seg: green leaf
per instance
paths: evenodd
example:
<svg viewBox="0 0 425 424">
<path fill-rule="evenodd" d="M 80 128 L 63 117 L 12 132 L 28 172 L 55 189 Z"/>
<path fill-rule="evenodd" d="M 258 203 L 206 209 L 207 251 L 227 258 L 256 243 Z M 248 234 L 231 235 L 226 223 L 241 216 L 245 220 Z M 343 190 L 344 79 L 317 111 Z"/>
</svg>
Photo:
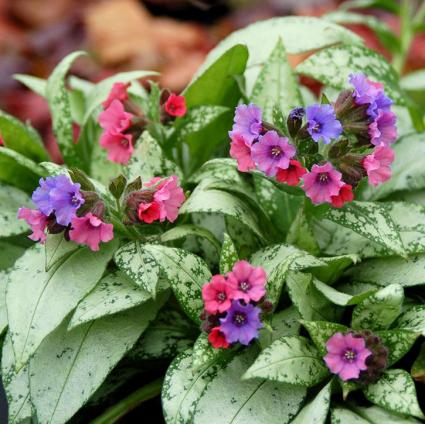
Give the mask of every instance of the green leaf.
<svg viewBox="0 0 425 424">
<path fill-rule="evenodd" d="M 131 82 L 149 76 L 157 75 L 157 73 L 152 71 L 131 71 L 125 72 L 118 73 L 110 77 L 104 79 L 98 83 L 89 91 L 87 99 L 86 110 L 84 117 L 84 122 L 86 122 L 90 116 L 96 109 L 98 107 L 106 100 L 114 84 L 118 82 L 125 83 Z"/>
<path fill-rule="evenodd" d="M 310 387 L 316 385 L 326 377 L 329 373 L 319 352 L 313 344 L 309 342 L 306 338 L 298 336 L 285 336 L 275 341 L 261 353 L 250 368 L 246 372 L 242 377 L 245 379 L 259 378 Z"/>
<path fill-rule="evenodd" d="M 295 107 L 303 105 L 301 94 L 299 90 L 297 81 L 288 62 L 286 52 L 281 38 L 279 38 L 270 56 L 263 66 L 253 88 L 251 96 L 251 101 L 262 108 L 262 116 L 265 121 L 271 122 L 273 118 L 273 109 L 276 104 L 280 108 L 284 116 L 287 116 L 290 110 Z"/>
<path fill-rule="evenodd" d="M 235 218 L 249 228 L 261 239 L 263 239 L 263 234 L 260 228 L 257 216 L 252 208 L 248 204 L 237 197 L 225 191 L 214 189 L 208 189 L 207 182 L 198 185 L 187 200 L 180 209 L 180 214 L 195 213 L 215 213 Z"/>
<path fill-rule="evenodd" d="M 40 166 L 31 160 L 19 153 L 5 147 L 0 148 L 0 181 L 31 193 L 38 184 L 39 178 L 47 175 L 47 172 Z"/>
<path fill-rule="evenodd" d="M 330 322 L 324 321 L 311 321 L 301 320 L 302 325 L 306 328 L 315 345 L 319 350 L 322 357 L 327 353 L 326 347 L 326 343 L 331 336 L 337 332 L 345 333 L 349 330 L 346 326 Z"/>
<path fill-rule="evenodd" d="M 17 215 L 19 207 L 31 207 L 31 202 L 29 197 L 23 192 L 17 188 L 0 183 L 0 237 L 8 237 L 26 232 L 27 232 L 29 228 L 26 221 L 17 219 Z"/>
<path fill-rule="evenodd" d="M 128 181 L 131 181 L 140 176 L 143 182 L 146 182 L 156 176 L 167 176 L 175 174 L 175 175 L 180 176 L 181 174 L 176 165 L 165 157 L 157 141 L 150 135 L 148 131 L 144 131 L 138 141 L 132 157 L 129 162 L 124 171 L 124 173 Z"/>
<path fill-rule="evenodd" d="M 218 371 L 214 379 L 208 383 L 206 389 L 201 398 L 197 403 L 193 420 L 193 424 L 211 423 L 211 419 L 216 416 L 219 410 L 221 424 L 239 423 L 245 423 L 249 422 L 273 424 L 286 424 L 295 416 L 305 395 L 306 391 L 303 387 L 281 383 L 272 382 L 260 379 L 241 381 L 240 377 L 245 373 L 255 357 L 256 351 L 249 349 L 241 355 L 236 356 L 226 367 Z"/>
<path fill-rule="evenodd" d="M 389 424 L 418 424 L 419 422 L 413 418 L 409 418 L 404 415 L 394 414 L 387 411 L 377 406 L 365 407 L 358 407 L 353 405 L 352 406 L 357 414 L 365 419 L 368 423 L 375 424 L 380 424 L 384 423 Z"/>
<path fill-rule="evenodd" d="M 66 88 L 65 79 L 66 75 L 74 61 L 79 57 L 87 53 L 80 51 L 76 51 L 65 57 L 56 67 L 47 81 L 46 92 L 46 96 L 51 112 L 53 130 L 59 147 L 64 160 L 67 165 L 78 166 L 81 162 L 81 158 L 78 157 L 74 141 L 72 124 L 71 109 L 70 101 L 68 92 Z"/>
<path fill-rule="evenodd" d="M 425 284 L 425 276 L 423 271 L 425 266 L 425 255 L 417 255 L 406 259 L 394 257 L 371 259 L 365 261 L 361 264 L 351 268 L 346 275 L 359 282 L 369 283 L 383 287 L 392 284 L 398 284 L 403 287 L 408 287 Z"/>
<path fill-rule="evenodd" d="M 238 253 L 234 244 L 230 236 L 226 233 L 224 233 L 223 246 L 222 244 L 220 259 L 220 273 L 225 274 L 230 271 L 231 271 L 234 265 L 239 259 Z"/>
<path fill-rule="evenodd" d="M 182 352 L 193 346 L 194 341 L 199 329 L 193 326 L 193 323 L 186 318 L 184 314 L 164 307 L 159 313 L 157 317 L 143 334 L 141 338 L 130 352 L 126 355 L 126 359 L 140 367 L 140 361 L 147 360 L 172 359 Z"/>
<path fill-rule="evenodd" d="M 355 201 L 345 205 L 343 209 L 329 208 L 324 217 L 342 226 L 350 229 L 364 237 L 380 245 L 401 256 L 405 256 L 405 249 L 396 226 L 385 206 L 376 203 Z"/>
<path fill-rule="evenodd" d="M 339 24 L 350 24 L 366 26 L 374 31 L 386 49 L 392 52 L 400 51 L 400 43 L 398 38 L 387 24 L 383 21 L 371 15 L 348 12 L 337 11 L 322 16 L 326 19 Z"/>
<path fill-rule="evenodd" d="M 370 424 L 370 422 L 364 419 L 351 410 L 341 407 L 335 407 L 331 409 L 331 423 L 334 424 Z"/>
<path fill-rule="evenodd" d="M 215 61 L 202 71 L 198 72 L 189 85 L 182 94 L 185 96 L 187 106 L 190 110 L 193 106 L 204 105 L 220 105 L 232 107 L 236 104 L 240 97 L 239 87 L 236 81 L 233 77 L 235 75 L 241 75 L 245 72 L 246 63 L 248 59 L 248 50 L 246 46 L 239 44 L 230 48 L 221 55 Z"/>
<path fill-rule="evenodd" d="M 332 284 L 338 280 L 346 269 L 360 261 L 360 257 L 355 254 L 349 254 L 345 255 L 329 257 L 323 257 L 319 259 L 326 264 L 325 266 L 312 268 L 309 272 L 310 272 L 321 281 L 327 284 Z"/>
<path fill-rule="evenodd" d="M 297 54 L 315 50 L 339 43 L 362 43 L 360 37 L 340 26 L 324 20 L 312 17 L 289 16 L 291 17 L 279 17 L 258 22 L 234 32 L 209 53 L 206 60 L 197 73 L 202 74 L 215 60 L 231 47 L 238 44 L 243 44 L 248 47 L 249 53 L 246 76 L 248 93 L 250 91 L 263 65 L 268 59 L 280 37 L 288 54 Z"/>
<path fill-rule="evenodd" d="M 117 271 L 102 278 L 91 292 L 81 300 L 72 316 L 69 326 L 70 329 L 82 324 L 102 317 L 120 312 L 142 304 L 152 298 L 150 293 L 134 284 L 123 274 Z"/>
<path fill-rule="evenodd" d="M 210 280 L 211 274 L 205 262 L 201 258 L 182 249 L 171 248 L 159 245 L 144 245 L 144 248 L 154 257 L 168 281 L 175 295 L 186 314 L 196 323 L 200 323 L 199 316 L 203 309 L 203 303 L 201 295 L 202 286 Z"/>
<path fill-rule="evenodd" d="M 165 376 L 162 392 L 162 404 L 164 417 L 166 424 L 184 424 L 193 422 L 193 416 L 197 403 L 205 390 L 206 385 L 213 379 L 222 364 L 209 364 L 198 371 L 194 372 L 192 368 L 192 354 L 191 350 L 187 350 L 176 357 L 170 365 Z"/>
<path fill-rule="evenodd" d="M 206 332 L 202 332 L 199 336 L 195 342 L 193 346 L 192 359 L 193 357 L 192 365 L 193 371 L 196 372 L 201 369 L 211 364 L 219 362 L 223 362 L 225 355 L 228 355 L 228 351 L 223 349 L 219 349 L 213 348 L 208 340 L 208 336 Z"/>
<path fill-rule="evenodd" d="M 411 348 L 419 336 L 419 334 L 407 330 L 399 329 L 393 329 L 395 330 L 377 331 L 376 333 L 381 339 L 384 345 L 388 348 L 389 352 L 388 359 L 388 367 L 392 366 L 395 363 L 405 355 Z"/>
<path fill-rule="evenodd" d="M 42 97 L 46 97 L 46 91 L 47 81 L 44 79 L 36 77 L 30 75 L 20 74 L 14 74 L 13 77 L 16 80 L 20 82 L 35 93 L 41 96 Z"/>
<path fill-rule="evenodd" d="M 411 373 L 412 376 L 416 381 L 424 383 L 425 381 L 425 343 L 422 343 L 421 349 L 419 354 L 418 356 L 415 360 L 412 366 Z"/>
<path fill-rule="evenodd" d="M 82 247 L 72 242 L 67 241 L 62 233 L 59 234 L 49 234 L 46 239 L 45 244 L 45 272 L 49 271 L 59 260 L 64 259 L 65 256 L 69 256 L 73 252 Z"/>
<path fill-rule="evenodd" d="M 25 124 L 20 121 L 16 118 L 4 112 L 0 111 L 0 135 L 4 142 L 5 146 L 37 162 L 48 160 L 49 156 L 44 147 L 42 139 L 38 133 L 29 123 Z"/>
<path fill-rule="evenodd" d="M 0 282 L 1 280 L 0 287 L 0 336 L 2 336 L 7 327 L 8 323 L 6 304 L 6 292 L 7 276 L 7 272 L 0 270 Z"/>
<path fill-rule="evenodd" d="M 52 333 L 48 335 L 29 362 L 31 398 L 35 406 L 39 421 L 54 424 L 61 424 L 67 422 L 87 401 L 98 388 L 112 369 L 124 355 L 134 344 L 148 325 L 164 302 L 160 297 L 156 303 L 152 302 L 109 317 L 104 318 L 80 326 L 67 332 L 68 321 L 66 320 Z M 103 352 L 108 354 L 98 354 Z"/>
<path fill-rule="evenodd" d="M 156 291 L 159 278 L 160 267 L 157 259 L 144 245 L 137 241 L 135 242 L 131 242 L 121 247 L 115 252 L 114 259 L 119 269 L 125 273 L 130 280 L 141 287 L 154 298 Z"/>
<path fill-rule="evenodd" d="M 375 290 L 370 290 L 358 295 L 353 296 L 339 291 L 330 286 L 329 286 L 318 280 L 314 278 L 313 283 L 316 289 L 325 296 L 328 300 L 337 305 L 344 306 L 353 305 L 357 305 L 377 291 Z"/>
<path fill-rule="evenodd" d="M 404 299 L 404 292 L 402 287 L 397 284 L 391 284 L 384 288 L 369 296 L 357 305 L 354 309 L 352 315 L 351 326 L 356 329 L 383 330 L 389 328 L 398 316 L 400 314 Z"/>
<path fill-rule="evenodd" d="M 425 108 L 424 94 L 425 90 L 425 70 L 421 69 L 410 73 L 406 75 L 401 78 L 400 83 L 401 87 L 406 91 L 413 100 L 415 102 L 420 106 L 422 110 Z"/>
<path fill-rule="evenodd" d="M 316 396 L 314 399 L 305 406 L 303 408 L 298 414 L 291 424 L 325 424 L 327 418 L 331 400 L 331 382 L 329 382 Z"/>
<path fill-rule="evenodd" d="M 400 14 L 400 7 L 399 3 L 395 0 L 351 0 L 343 3 L 340 7 L 341 10 L 370 8 L 374 8 L 381 9 L 391 12 L 395 14 Z"/>
<path fill-rule="evenodd" d="M 404 310 L 398 318 L 394 326 L 394 327 L 412 331 L 420 333 L 425 337 L 425 305 L 416 305 L 408 308 Z"/>
<path fill-rule="evenodd" d="M 60 261 L 46 273 L 44 269 L 44 248 L 38 245 L 31 248 L 18 260 L 10 274 L 6 299 L 10 331 L 17 362 L 16 367 L 20 369 L 34 352 L 45 337 L 57 327 L 65 317 L 77 304 L 95 285 L 102 275 L 116 247 L 116 243 L 112 242 L 102 246 L 101 250 L 95 253 L 86 248 L 78 249 L 69 256 Z M 27 289 L 29 280 L 31 284 L 31 290 Z"/>
<path fill-rule="evenodd" d="M 400 369 L 386 370 L 381 378 L 375 383 L 365 387 L 363 391 L 368 400 L 377 405 L 389 411 L 413 416 L 424 419 L 425 417 L 418 404 L 415 386 L 413 381 L 409 374 L 405 371 Z"/>
<path fill-rule="evenodd" d="M 343 45 L 338 45 L 326 48 L 310 56 L 296 67 L 297 73 L 309 76 L 328 86 L 338 89 L 344 89 L 350 87 L 348 80 L 349 74 L 359 72 L 366 74 L 372 80 L 383 83 L 386 94 L 398 104 L 405 105 L 405 101 L 403 93 L 398 82 L 398 75 L 394 69 L 383 56 L 359 44 Z M 328 65 L 332 62 L 332 66 Z"/>
<path fill-rule="evenodd" d="M 306 320 L 321 320 L 330 321 L 337 320 L 341 311 L 339 307 L 335 306 L 315 288 L 312 282 L 313 279 L 311 274 L 305 274 L 301 272 L 290 271 L 287 275 L 287 284 L 289 297 L 300 313 L 301 317 Z"/>
<path fill-rule="evenodd" d="M 7 334 L 3 345 L 2 351 L 1 370 L 3 386 L 6 393 L 8 405 L 8 423 L 11 424 L 23 423 L 27 420 L 31 423 L 32 411 L 32 406 L 30 397 L 29 382 L 28 367 L 26 366 L 18 371 L 15 370 L 15 356 L 10 336 L 10 334 Z"/>
</svg>

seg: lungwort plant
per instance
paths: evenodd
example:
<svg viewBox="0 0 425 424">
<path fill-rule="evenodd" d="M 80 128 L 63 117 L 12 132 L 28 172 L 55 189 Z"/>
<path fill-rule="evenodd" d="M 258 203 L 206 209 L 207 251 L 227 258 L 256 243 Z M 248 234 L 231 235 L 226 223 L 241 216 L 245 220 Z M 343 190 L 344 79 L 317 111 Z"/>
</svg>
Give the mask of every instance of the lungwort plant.
<svg viewBox="0 0 425 424">
<path fill-rule="evenodd" d="M 96 84 L 67 75 L 73 61 L 85 53 L 76 52 L 63 59 L 47 81 L 21 74 L 15 78 L 48 100 L 53 126 L 64 164 L 52 164 L 35 129 L 2 112 L 0 116 L 0 198 L 1 275 L 0 320 L 2 339 L 1 373 L 8 400 L 10 423 L 112 423 L 141 403 L 161 393 L 165 423 L 265 423 L 414 423 L 424 419 L 425 337 L 425 140 L 422 111 L 403 89 L 397 72 L 382 56 L 367 49 L 359 37 L 328 19 L 290 17 L 261 22 L 233 34 L 213 50 L 186 90 L 178 96 L 150 81 L 148 89 L 136 81 L 155 77 L 152 72 L 138 71 L 117 74 Z M 318 96 L 298 82 L 306 75 L 322 84 Z M 288 55 L 303 57 L 295 69 L 289 65 Z M 152 423 L 162 421 L 160 411 Z"/>
</svg>

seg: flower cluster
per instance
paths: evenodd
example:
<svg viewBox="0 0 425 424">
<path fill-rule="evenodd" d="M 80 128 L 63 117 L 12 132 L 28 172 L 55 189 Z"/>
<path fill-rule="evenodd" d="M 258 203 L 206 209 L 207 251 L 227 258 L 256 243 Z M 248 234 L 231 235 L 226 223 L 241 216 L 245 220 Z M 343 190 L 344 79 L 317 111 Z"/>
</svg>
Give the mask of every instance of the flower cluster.
<svg viewBox="0 0 425 424">
<path fill-rule="evenodd" d="M 349 332 L 345 334 L 338 332 L 328 339 L 326 345 L 327 353 L 324 359 L 327 366 L 332 373 L 338 375 L 343 381 L 352 380 L 361 383 L 367 384 L 375 382 L 383 372 L 388 363 L 388 350 L 382 343 L 381 339 L 367 330 L 360 332 Z"/>
<path fill-rule="evenodd" d="M 248 345 L 253 339 L 258 338 L 258 330 L 263 326 L 261 322 L 261 314 L 269 309 L 269 302 L 265 301 L 265 294 L 266 274 L 263 268 L 253 266 L 244 259 L 236 263 L 231 271 L 225 275 L 214 275 L 210 281 L 202 287 L 202 296 L 204 303 L 204 311 L 201 317 L 203 321 L 202 329 L 209 333 L 208 340 L 214 348 L 228 348 L 233 342 Z"/>
<path fill-rule="evenodd" d="M 102 104 L 104 109 L 99 116 L 99 123 L 103 131 L 100 138 L 100 146 L 108 151 L 108 159 L 116 163 L 127 164 L 131 157 L 134 151 L 134 144 L 146 125 L 149 123 L 147 118 L 137 106 L 129 99 L 128 88 L 130 84 L 115 83 L 108 97 Z M 169 116 L 174 117 L 184 116 L 186 112 L 185 98 L 171 93 L 164 104 L 163 109 Z"/>
<path fill-rule="evenodd" d="M 132 223 L 144 222 L 150 224 L 156 221 L 164 222 L 166 220 L 173 223 L 177 218 L 179 209 L 185 200 L 185 196 L 182 188 L 180 187 L 178 177 L 174 175 L 167 178 L 156 177 L 147 182 L 140 190 L 135 190 L 129 193 L 125 200 L 125 204 L 128 217 Z"/>
<path fill-rule="evenodd" d="M 77 243 L 88 245 L 93 252 L 99 250 L 99 243 L 113 240 L 113 225 L 102 221 L 104 206 L 95 193 L 81 191 L 79 183 L 73 183 L 67 175 L 59 175 L 54 177 L 40 178 L 39 187 L 32 193 L 32 200 L 38 209 L 20 208 L 18 212 L 18 218 L 26 220 L 32 231 L 30 239 L 43 243 L 46 239 L 46 231 L 53 233 L 65 232 L 65 237 Z"/>
<path fill-rule="evenodd" d="M 386 181 L 391 177 L 391 165 L 394 160 L 394 153 L 390 146 L 397 139 L 396 116 L 390 109 L 392 102 L 385 94 L 382 84 L 368 80 L 364 74 L 352 74 L 349 79 L 354 89 L 342 91 L 334 104 L 314 104 L 305 108 L 297 107 L 290 112 L 287 121 L 286 136 L 280 130 L 262 119 L 262 110 L 254 104 L 240 105 L 236 108 L 233 127 L 229 134 L 231 139 L 230 156 L 237 160 L 239 171 L 246 172 L 257 169 L 269 177 L 274 178 L 279 182 L 295 186 L 302 180 L 302 188 L 314 204 L 328 203 L 338 208 L 354 199 L 353 190 L 366 175 L 371 185 L 377 185 Z"/>
</svg>

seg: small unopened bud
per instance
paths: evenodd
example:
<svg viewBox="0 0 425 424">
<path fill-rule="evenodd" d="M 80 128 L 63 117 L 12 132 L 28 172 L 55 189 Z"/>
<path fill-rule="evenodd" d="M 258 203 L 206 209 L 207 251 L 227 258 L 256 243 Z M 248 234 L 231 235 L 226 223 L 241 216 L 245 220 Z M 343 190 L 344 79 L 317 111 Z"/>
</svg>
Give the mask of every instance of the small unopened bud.
<svg viewBox="0 0 425 424">
<path fill-rule="evenodd" d="M 338 168 L 342 174 L 343 179 L 346 183 L 356 187 L 359 182 L 362 178 L 366 176 L 366 172 L 362 164 L 364 157 L 363 155 L 355 154 L 347 154 L 339 158 L 338 164 Z"/>
<path fill-rule="evenodd" d="M 84 215 L 92 210 L 93 207 L 99 199 L 99 197 L 97 193 L 93 191 L 81 191 L 81 193 L 84 199 L 84 203 L 82 205 L 78 210 L 78 215 L 80 216 Z"/>
<path fill-rule="evenodd" d="M 268 313 L 272 312 L 273 308 L 273 303 L 267 300 L 265 300 L 262 304 L 261 306 L 264 313 Z"/>
<path fill-rule="evenodd" d="M 70 168 L 69 173 L 71 178 L 74 183 L 79 183 L 81 187 L 82 190 L 90 191 L 94 191 L 96 189 L 95 188 L 93 184 L 85 173 L 79 169 L 75 168 Z"/>
<path fill-rule="evenodd" d="M 124 201 L 126 209 L 127 214 L 129 218 L 131 223 L 136 223 L 140 222 L 138 215 L 138 211 L 140 203 L 148 203 L 152 202 L 155 189 L 151 188 L 146 189 L 138 191 L 134 191 L 128 194 Z"/>
<path fill-rule="evenodd" d="M 303 119 L 305 112 L 304 108 L 300 107 L 299 107 L 292 109 L 289 114 L 287 120 L 287 125 L 289 133 L 294 139 L 297 135 L 302 125 Z"/>
<path fill-rule="evenodd" d="M 98 200 L 93 206 L 91 209 L 91 213 L 101 219 L 103 218 L 105 211 L 105 206 L 103 202 L 104 201 Z"/>
</svg>

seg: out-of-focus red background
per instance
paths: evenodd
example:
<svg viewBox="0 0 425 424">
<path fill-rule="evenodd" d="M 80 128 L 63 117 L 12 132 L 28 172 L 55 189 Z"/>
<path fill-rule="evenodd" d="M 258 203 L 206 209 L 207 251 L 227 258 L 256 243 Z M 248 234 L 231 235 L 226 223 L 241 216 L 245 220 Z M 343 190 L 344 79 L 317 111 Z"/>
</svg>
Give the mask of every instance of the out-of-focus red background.
<svg viewBox="0 0 425 424">
<path fill-rule="evenodd" d="M 336 9 L 341 1 L 334 0 L 121 0 L 0 0 L 0 108 L 24 120 L 29 120 L 42 134 L 52 152 L 53 143 L 47 105 L 43 99 L 29 91 L 11 78 L 13 73 L 26 73 L 46 78 L 59 60 L 69 52 L 83 48 L 91 53 L 91 57 L 77 62 L 72 71 L 82 77 L 96 81 L 118 71 L 136 69 L 152 69 L 160 72 L 159 82 L 177 93 L 184 88 L 211 48 L 232 31 L 259 20 L 275 16 L 294 15 L 310 15 L 317 16 Z M 421 35 L 414 40 L 406 65 L 405 72 L 425 67 L 425 36 Z M 350 28 L 365 38 L 367 45 L 391 59 L 375 35 L 365 26 L 351 24 Z M 398 19 L 389 13 L 370 9 L 361 13 L 371 13 L 387 23 L 397 33 L 399 26 Z M 291 60 L 294 64 L 300 59 L 292 56 Z"/>
</svg>

